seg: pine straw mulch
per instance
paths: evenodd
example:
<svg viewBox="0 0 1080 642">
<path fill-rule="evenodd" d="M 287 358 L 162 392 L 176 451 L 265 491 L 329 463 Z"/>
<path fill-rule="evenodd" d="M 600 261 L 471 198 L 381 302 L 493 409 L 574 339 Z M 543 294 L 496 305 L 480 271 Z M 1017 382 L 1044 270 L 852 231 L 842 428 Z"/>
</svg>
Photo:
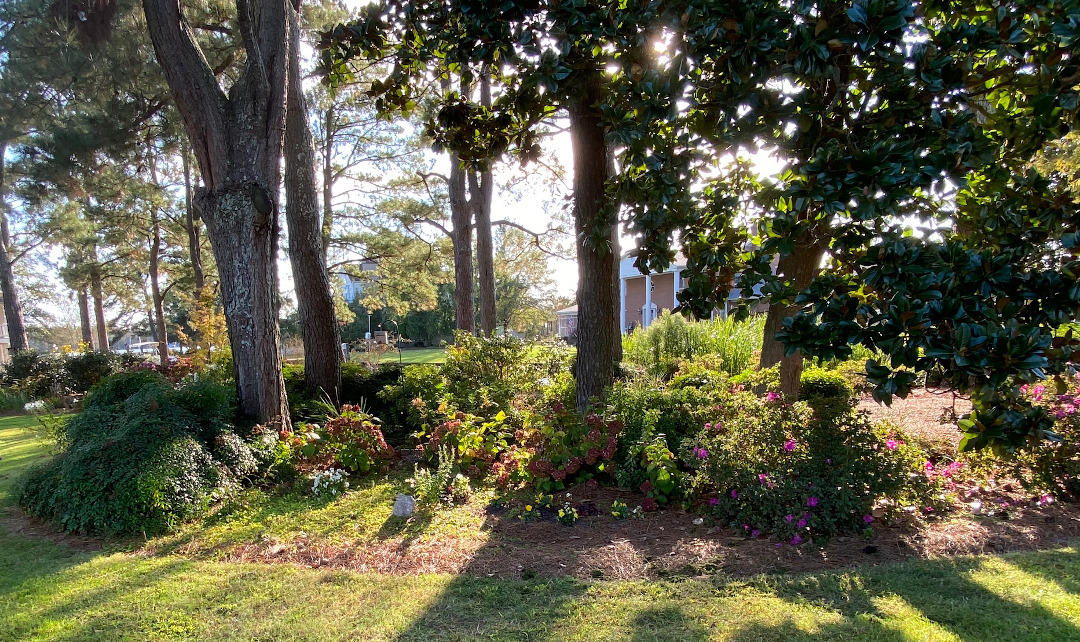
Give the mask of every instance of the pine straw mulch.
<svg viewBox="0 0 1080 642">
<path fill-rule="evenodd" d="M 330 568 L 395 574 L 458 573 L 500 578 L 563 577 L 618 579 L 649 579 L 670 576 L 705 576 L 710 575 L 751 576 L 763 573 L 790 573 L 848 568 L 861 565 L 886 563 L 916 557 L 995 553 L 1056 547 L 1080 540 L 1080 504 L 1060 502 L 1042 505 L 1008 488 L 991 488 L 971 494 L 984 504 L 977 515 L 965 505 L 944 516 L 908 516 L 876 527 L 870 537 L 840 537 L 820 545 L 809 543 L 793 546 L 766 539 L 752 539 L 727 528 L 709 526 L 693 515 L 674 509 L 646 515 L 643 519 L 615 520 L 607 515 L 584 516 L 572 528 L 559 524 L 551 514 L 541 521 L 525 523 L 511 517 L 505 509 L 489 510 L 479 537 L 413 542 L 406 540 L 356 543 L 352 545 L 319 545 L 303 535 L 290 542 L 267 541 L 234 547 L 225 558 L 234 561 L 294 564 L 311 568 Z M 601 488 L 590 496 L 582 490 L 576 496 L 579 507 L 609 506 L 613 499 L 634 500 L 632 492 Z"/>
</svg>

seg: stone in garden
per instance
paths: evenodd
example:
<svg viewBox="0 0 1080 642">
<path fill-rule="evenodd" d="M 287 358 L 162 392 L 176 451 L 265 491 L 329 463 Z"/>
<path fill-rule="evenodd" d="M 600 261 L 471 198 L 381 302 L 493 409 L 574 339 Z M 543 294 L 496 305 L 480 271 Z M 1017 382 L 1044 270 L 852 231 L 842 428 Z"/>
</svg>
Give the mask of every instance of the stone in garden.
<svg viewBox="0 0 1080 642">
<path fill-rule="evenodd" d="M 412 516 L 415 510 L 415 502 L 414 498 L 408 495 L 397 495 L 393 509 L 393 515 L 397 517 L 407 517 Z"/>
</svg>

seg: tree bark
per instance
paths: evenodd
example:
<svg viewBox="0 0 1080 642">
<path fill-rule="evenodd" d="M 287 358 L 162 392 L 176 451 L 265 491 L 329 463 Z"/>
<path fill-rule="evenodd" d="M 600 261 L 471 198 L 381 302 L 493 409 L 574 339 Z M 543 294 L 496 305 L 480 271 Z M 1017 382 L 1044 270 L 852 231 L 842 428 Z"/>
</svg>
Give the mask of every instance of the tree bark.
<svg viewBox="0 0 1080 642">
<path fill-rule="evenodd" d="M 599 72 L 589 72 L 578 94 L 569 106 L 569 120 L 574 164 L 573 207 L 579 275 L 577 298 L 578 307 L 576 375 L 576 406 L 582 412 L 612 384 L 616 365 L 622 359 L 618 309 L 619 303 L 618 278 L 619 251 L 616 215 L 617 208 L 605 206 L 605 184 L 611 173 L 611 164 L 600 112 L 598 107 L 603 79 Z"/>
<path fill-rule="evenodd" d="M 142 0 L 155 54 L 181 115 L 204 182 L 194 201 L 205 223 L 219 273 L 225 315 L 234 364 L 240 412 L 272 428 L 289 428 L 289 417 L 282 373 L 277 319 L 278 285 L 276 255 L 278 231 L 278 198 L 285 122 L 289 40 L 287 6 L 283 0 L 252 3 L 247 0 L 237 0 L 237 32 L 241 35 L 247 55 L 245 67 L 226 96 L 200 50 L 176 0 Z"/>
<path fill-rule="evenodd" d="M 153 312 L 152 319 L 158 345 L 159 363 L 163 365 L 167 364 L 169 359 L 167 329 L 164 317 L 163 296 L 160 284 L 160 273 L 161 232 L 160 223 L 155 209 L 152 213 L 152 237 L 149 261 L 149 274 Z"/>
<path fill-rule="evenodd" d="M 94 263 L 90 273 L 90 293 L 93 300 L 94 309 L 97 350 L 101 352 L 110 352 L 110 346 L 104 310 L 104 304 L 103 281 L 101 276 L 100 267 L 97 263 L 96 247 L 93 251 L 93 259 Z"/>
<path fill-rule="evenodd" d="M 11 239 L 7 206 L 7 186 L 5 179 L 7 141 L 0 141 L 0 286 L 11 351 L 16 352 L 29 349 L 21 303 L 15 282 L 11 252 Z"/>
<path fill-rule="evenodd" d="M 466 173 L 459 158 L 451 152 L 448 191 L 451 214 L 455 280 L 455 313 L 457 330 L 471 333 L 475 332 L 475 301 L 472 232 L 472 209 L 466 197 Z"/>
<path fill-rule="evenodd" d="M 493 191 L 493 178 L 491 168 L 479 171 L 470 170 L 469 175 L 470 202 L 475 218 L 476 240 L 476 264 L 478 275 L 480 319 L 481 332 L 487 336 L 494 335 L 497 323 L 494 263 L 494 252 L 492 236 L 491 214 Z M 490 75 L 486 68 L 480 75 L 480 105 L 490 108 L 491 104 Z"/>
<path fill-rule="evenodd" d="M 328 254 L 332 236 L 334 218 L 333 205 L 333 189 L 334 183 L 333 162 L 333 148 L 335 120 L 335 111 L 333 102 L 329 101 L 324 117 L 324 137 L 322 173 L 322 183 L 323 215 L 321 228 L 322 242 L 322 253 L 324 265 L 329 265 Z"/>
<path fill-rule="evenodd" d="M 286 216 L 289 240 L 289 254 L 295 283 L 305 359 L 305 388 L 311 395 L 324 394 L 337 406 L 341 382 L 341 344 L 332 291 L 324 258 L 320 220 L 320 207 L 315 170 L 315 149 L 307 117 L 307 104 L 303 91 L 299 60 L 300 33 L 299 18 L 300 0 L 294 0 L 293 12 L 290 16 L 291 45 L 289 59 L 288 100 L 284 146 L 285 166 Z"/>
<path fill-rule="evenodd" d="M 194 297 L 196 301 L 200 300 L 202 291 L 205 286 L 205 277 L 202 263 L 201 248 L 201 241 L 200 218 L 194 207 L 193 198 L 193 189 L 190 164 L 187 147 L 183 147 L 182 154 L 185 188 L 185 222 L 188 239 L 188 249 L 193 272 L 194 288 Z"/>
<path fill-rule="evenodd" d="M 79 309 L 81 335 L 81 339 L 91 350 L 95 349 L 92 326 L 90 321 L 89 300 L 86 284 L 79 286 L 77 293 L 77 301 Z"/>
<path fill-rule="evenodd" d="M 797 312 L 799 306 L 775 304 L 770 306 L 766 318 L 763 343 L 759 367 L 766 368 L 780 364 L 780 387 L 783 394 L 793 400 L 798 398 L 801 374 L 803 369 L 803 358 L 800 352 L 787 356 L 783 343 L 776 339 L 776 333 L 783 329 L 783 321 Z M 780 257 L 777 268 L 777 275 L 783 277 L 797 291 L 808 287 L 818 272 L 823 254 L 823 249 L 810 232 L 805 232 L 796 239 L 794 249 L 791 254 Z"/>
</svg>

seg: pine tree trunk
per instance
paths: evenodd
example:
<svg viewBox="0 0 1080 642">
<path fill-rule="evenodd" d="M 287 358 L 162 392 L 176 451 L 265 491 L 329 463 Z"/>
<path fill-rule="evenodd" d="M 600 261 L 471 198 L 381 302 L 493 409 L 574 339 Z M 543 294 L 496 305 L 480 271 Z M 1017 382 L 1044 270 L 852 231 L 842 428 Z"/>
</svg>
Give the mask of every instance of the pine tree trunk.
<svg viewBox="0 0 1080 642">
<path fill-rule="evenodd" d="M 573 150 L 574 168 L 573 198 L 579 274 L 577 297 L 578 306 L 576 376 L 576 405 L 582 412 L 613 383 L 615 368 L 621 357 L 621 347 L 618 310 L 619 304 L 618 279 L 619 249 L 615 214 L 617 207 L 605 208 L 605 183 L 612 169 L 598 105 L 602 80 L 600 72 L 591 72 L 569 109 L 570 133 Z"/>
<path fill-rule="evenodd" d="M 188 240 L 189 259 L 193 270 L 194 290 L 194 297 L 196 301 L 200 300 L 202 291 L 205 286 L 205 277 L 202 263 L 200 219 L 194 208 L 190 162 L 186 145 L 182 150 L 183 167 L 185 186 L 185 222 Z"/>
<path fill-rule="evenodd" d="M 144 12 L 157 59 L 181 115 L 204 182 L 194 201 L 204 220 L 219 274 L 225 315 L 234 364 L 240 412 L 272 429 L 290 426 L 279 351 L 277 252 L 278 228 L 278 195 L 281 182 L 281 162 L 286 112 L 286 93 L 289 59 L 288 6 L 283 2 L 237 2 L 237 30 L 247 54 L 243 71 L 226 96 L 196 42 L 176 0 L 143 0 Z"/>
<path fill-rule="evenodd" d="M 451 153 L 448 192 L 453 230 L 452 238 L 455 278 L 455 313 L 457 330 L 471 333 L 475 332 L 475 301 L 472 232 L 472 210 L 466 197 L 466 174 L 457 156 Z"/>
<path fill-rule="evenodd" d="M 766 317 L 764 336 L 760 362 L 760 368 L 767 368 L 780 363 L 780 382 L 781 392 L 791 399 L 797 399 L 803 365 L 803 358 L 800 351 L 786 357 L 784 345 L 776 338 L 776 333 L 783 329 L 784 319 L 795 314 L 799 306 L 776 304 L 770 307 Z M 796 240 L 794 250 L 791 254 L 780 257 L 777 268 L 777 275 L 784 277 L 797 291 L 808 287 L 819 271 L 823 250 L 810 233 L 805 233 Z"/>
<path fill-rule="evenodd" d="M 337 406 L 341 382 L 341 344 L 332 291 L 324 258 L 320 220 L 320 207 L 315 171 L 315 149 L 307 117 L 308 111 L 301 81 L 299 58 L 300 30 L 298 19 L 299 1 L 295 0 L 290 29 L 292 37 L 289 61 L 288 104 L 284 146 L 285 164 L 286 217 L 288 228 L 290 260 L 294 277 L 305 358 L 305 388 L 312 395 L 325 394 Z"/>
<path fill-rule="evenodd" d="M 110 347 L 104 309 L 104 299 L 103 286 L 100 268 L 97 264 L 96 250 L 95 248 L 93 257 L 94 265 L 91 271 L 90 278 L 91 296 L 93 300 L 94 309 L 97 350 L 101 352 L 110 352 Z"/>
<path fill-rule="evenodd" d="M 11 239 L 7 206 L 7 188 L 5 172 L 6 164 L 5 156 L 7 145 L 7 141 L 0 141 L 0 286 L 11 351 L 16 352 L 29 349 L 21 303 L 15 282 L 13 266 L 14 259 L 11 255 Z"/>
<path fill-rule="evenodd" d="M 323 217 L 321 227 L 323 263 L 329 266 L 329 249 L 331 241 L 334 221 L 333 200 L 334 175 L 333 168 L 333 144 L 335 121 L 335 111 L 332 101 L 327 107 L 324 117 L 324 136 L 322 176 Z"/>
<path fill-rule="evenodd" d="M 81 335 L 81 339 L 92 351 L 94 348 L 94 340 L 92 327 L 90 318 L 89 301 L 86 285 L 81 285 L 77 291 L 77 300 L 79 311 Z"/>
<path fill-rule="evenodd" d="M 167 331 L 164 315 L 163 302 L 163 295 L 161 290 L 159 269 L 161 246 L 161 231 L 156 210 L 152 214 L 153 235 L 151 244 L 148 270 L 151 287 L 151 293 L 153 312 L 151 317 L 155 331 L 155 339 L 158 343 L 159 364 L 163 365 L 167 364 L 169 359 Z"/>
</svg>

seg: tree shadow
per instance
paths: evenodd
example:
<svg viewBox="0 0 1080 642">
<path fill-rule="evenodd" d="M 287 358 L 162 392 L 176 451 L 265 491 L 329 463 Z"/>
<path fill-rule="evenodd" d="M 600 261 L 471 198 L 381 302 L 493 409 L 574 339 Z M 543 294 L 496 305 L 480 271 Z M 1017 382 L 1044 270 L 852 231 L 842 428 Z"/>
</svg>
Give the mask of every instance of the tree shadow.
<svg viewBox="0 0 1080 642">
<path fill-rule="evenodd" d="M 700 621 L 688 615 L 682 607 L 674 606 L 656 606 L 637 612 L 629 624 L 631 631 L 630 642 L 665 642 L 677 640 L 681 642 L 705 641 L 711 638 L 709 632 Z"/>
</svg>

